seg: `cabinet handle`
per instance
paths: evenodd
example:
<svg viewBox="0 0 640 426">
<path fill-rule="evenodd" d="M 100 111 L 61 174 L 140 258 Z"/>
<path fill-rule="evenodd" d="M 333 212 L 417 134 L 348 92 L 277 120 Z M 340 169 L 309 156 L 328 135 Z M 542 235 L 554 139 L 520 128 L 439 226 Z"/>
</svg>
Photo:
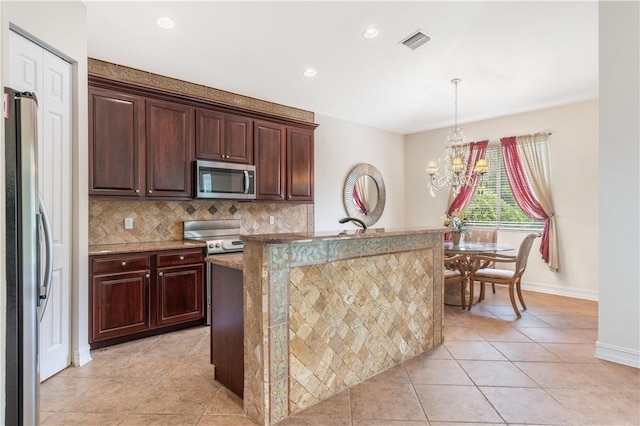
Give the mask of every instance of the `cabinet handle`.
<svg viewBox="0 0 640 426">
<path fill-rule="evenodd" d="M 158 276 L 159 275 L 161 278 L 163 276 L 163 272 L 159 272 Z"/>
<path fill-rule="evenodd" d="M 181 261 L 185 259 L 185 258 L 182 254 L 180 257 L 179 255 L 179 260 L 181 260 Z"/>
<path fill-rule="evenodd" d="M 146 279 L 150 278 L 150 274 L 148 272 L 145 276 L 145 278 L 148 278 Z"/>
<path fill-rule="evenodd" d="M 231 157 L 228 155 L 226 155 L 225 158 L 227 158 L 227 159 Z"/>
<path fill-rule="evenodd" d="M 149 195 L 150 194 L 154 192 L 152 190 L 148 190 Z"/>
<path fill-rule="evenodd" d="M 121 264 L 121 266 L 125 267 L 127 265 L 126 261 L 122 261 Z"/>
<path fill-rule="evenodd" d="M 140 193 L 140 190 L 138 189 L 135 190 L 136 193 Z"/>
</svg>

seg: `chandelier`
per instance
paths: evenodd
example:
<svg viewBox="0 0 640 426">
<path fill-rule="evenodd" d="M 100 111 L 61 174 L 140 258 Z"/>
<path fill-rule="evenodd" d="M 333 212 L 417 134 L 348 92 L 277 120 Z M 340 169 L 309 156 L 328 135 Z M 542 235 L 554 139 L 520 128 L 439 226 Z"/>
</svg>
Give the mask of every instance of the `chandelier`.
<svg viewBox="0 0 640 426">
<path fill-rule="evenodd" d="M 435 198 L 435 191 L 446 187 L 451 188 L 454 196 L 458 195 L 462 187 L 467 185 L 475 187 L 479 186 L 481 192 L 483 179 L 488 167 L 486 159 L 482 158 L 478 159 L 475 165 L 473 172 L 468 174 L 466 172 L 467 167 L 466 160 L 468 156 L 469 148 L 462 130 L 458 125 L 458 85 L 462 79 L 455 78 L 450 81 L 455 87 L 455 114 L 454 129 L 453 133 L 449 132 L 446 141 L 446 154 L 444 163 L 432 161 L 429 161 L 427 167 L 429 190 L 431 196 Z"/>
</svg>

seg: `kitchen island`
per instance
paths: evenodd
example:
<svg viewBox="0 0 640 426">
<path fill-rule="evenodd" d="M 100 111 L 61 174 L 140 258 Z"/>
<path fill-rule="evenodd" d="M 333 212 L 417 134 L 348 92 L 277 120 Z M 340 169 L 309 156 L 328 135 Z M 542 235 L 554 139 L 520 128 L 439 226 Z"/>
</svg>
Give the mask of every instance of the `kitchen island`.
<svg viewBox="0 0 640 426">
<path fill-rule="evenodd" d="M 247 415 L 260 424 L 273 424 L 345 389 L 442 343 L 443 295 L 443 228 L 423 229 L 372 229 L 352 232 L 243 235 L 244 245 L 243 267 L 244 331 L 244 408 Z"/>
</svg>

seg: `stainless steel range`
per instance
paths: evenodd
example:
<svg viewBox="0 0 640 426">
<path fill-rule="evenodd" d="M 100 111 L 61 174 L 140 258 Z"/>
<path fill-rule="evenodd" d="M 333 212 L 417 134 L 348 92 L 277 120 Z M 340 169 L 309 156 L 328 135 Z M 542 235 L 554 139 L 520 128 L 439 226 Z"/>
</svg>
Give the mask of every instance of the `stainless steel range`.
<svg viewBox="0 0 640 426">
<path fill-rule="evenodd" d="M 245 244 L 240 240 L 241 228 L 240 220 L 230 219 L 228 220 L 211 220 L 185 221 L 184 225 L 183 238 L 187 240 L 193 240 L 205 242 L 207 247 L 206 251 L 209 256 L 238 252 L 242 252 Z M 211 270 L 212 264 L 207 261 L 206 274 L 205 296 L 206 304 L 206 324 L 210 325 L 211 315 Z"/>
<path fill-rule="evenodd" d="M 211 220 L 185 221 L 183 235 L 184 239 L 201 241 L 207 243 L 207 254 L 211 255 L 235 252 L 243 251 L 244 243 L 240 240 L 241 228 L 240 220 L 229 219 L 227 220 Z"/>
</svg>

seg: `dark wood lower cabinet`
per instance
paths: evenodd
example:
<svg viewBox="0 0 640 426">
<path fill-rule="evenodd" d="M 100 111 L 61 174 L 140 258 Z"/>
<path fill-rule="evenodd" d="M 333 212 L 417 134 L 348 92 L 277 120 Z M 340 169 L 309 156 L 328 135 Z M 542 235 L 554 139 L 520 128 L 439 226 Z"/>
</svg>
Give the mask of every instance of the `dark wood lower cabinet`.
<svg viewBox="0 0 640 426">
<path fill-rule="evenodd" d="M 92 300 L 94 307 L 92 314 L 93 320 L 93 340 L 102 340 L 145 331 L 149 327 L 148 317 L 149 304 L 148 300 L 150 271 L 143 271 L 96 276 L 93 280 L 93 296 Z"/>
<path fill-rule="evenodd" d="M 90 260 L 91 272 L 89 330 L 89 342 L 93 349 L 175 329 L 204 323 L 204 249 L 199 249 L 165 251 L 157 253 L 142 253 L 92 256 Z"/>
<path fill-rule="evenodd" d="M 212 268 L 211 287 L 211 362 L 215 367 L 215 378 L 230 390 L 242 398 L 244 385 L 244 345 L 243 340 L 244 336 L 243 305 L 243 274 L 242 270 L 222 266 L 213 264 Z"/>
<path fill-rule="evenodd" d="M 158 269 L 157 285 L 158 287 L 158 301 L 157 305 L 158 309 L 157 322 L 158 325 L 168 325 L 196 319 L 203 318 L 204 313 L 203 308 L 203 294 L 202 290 L 203 274 L 203 264 L 189 266 Z"/>
</svg>

